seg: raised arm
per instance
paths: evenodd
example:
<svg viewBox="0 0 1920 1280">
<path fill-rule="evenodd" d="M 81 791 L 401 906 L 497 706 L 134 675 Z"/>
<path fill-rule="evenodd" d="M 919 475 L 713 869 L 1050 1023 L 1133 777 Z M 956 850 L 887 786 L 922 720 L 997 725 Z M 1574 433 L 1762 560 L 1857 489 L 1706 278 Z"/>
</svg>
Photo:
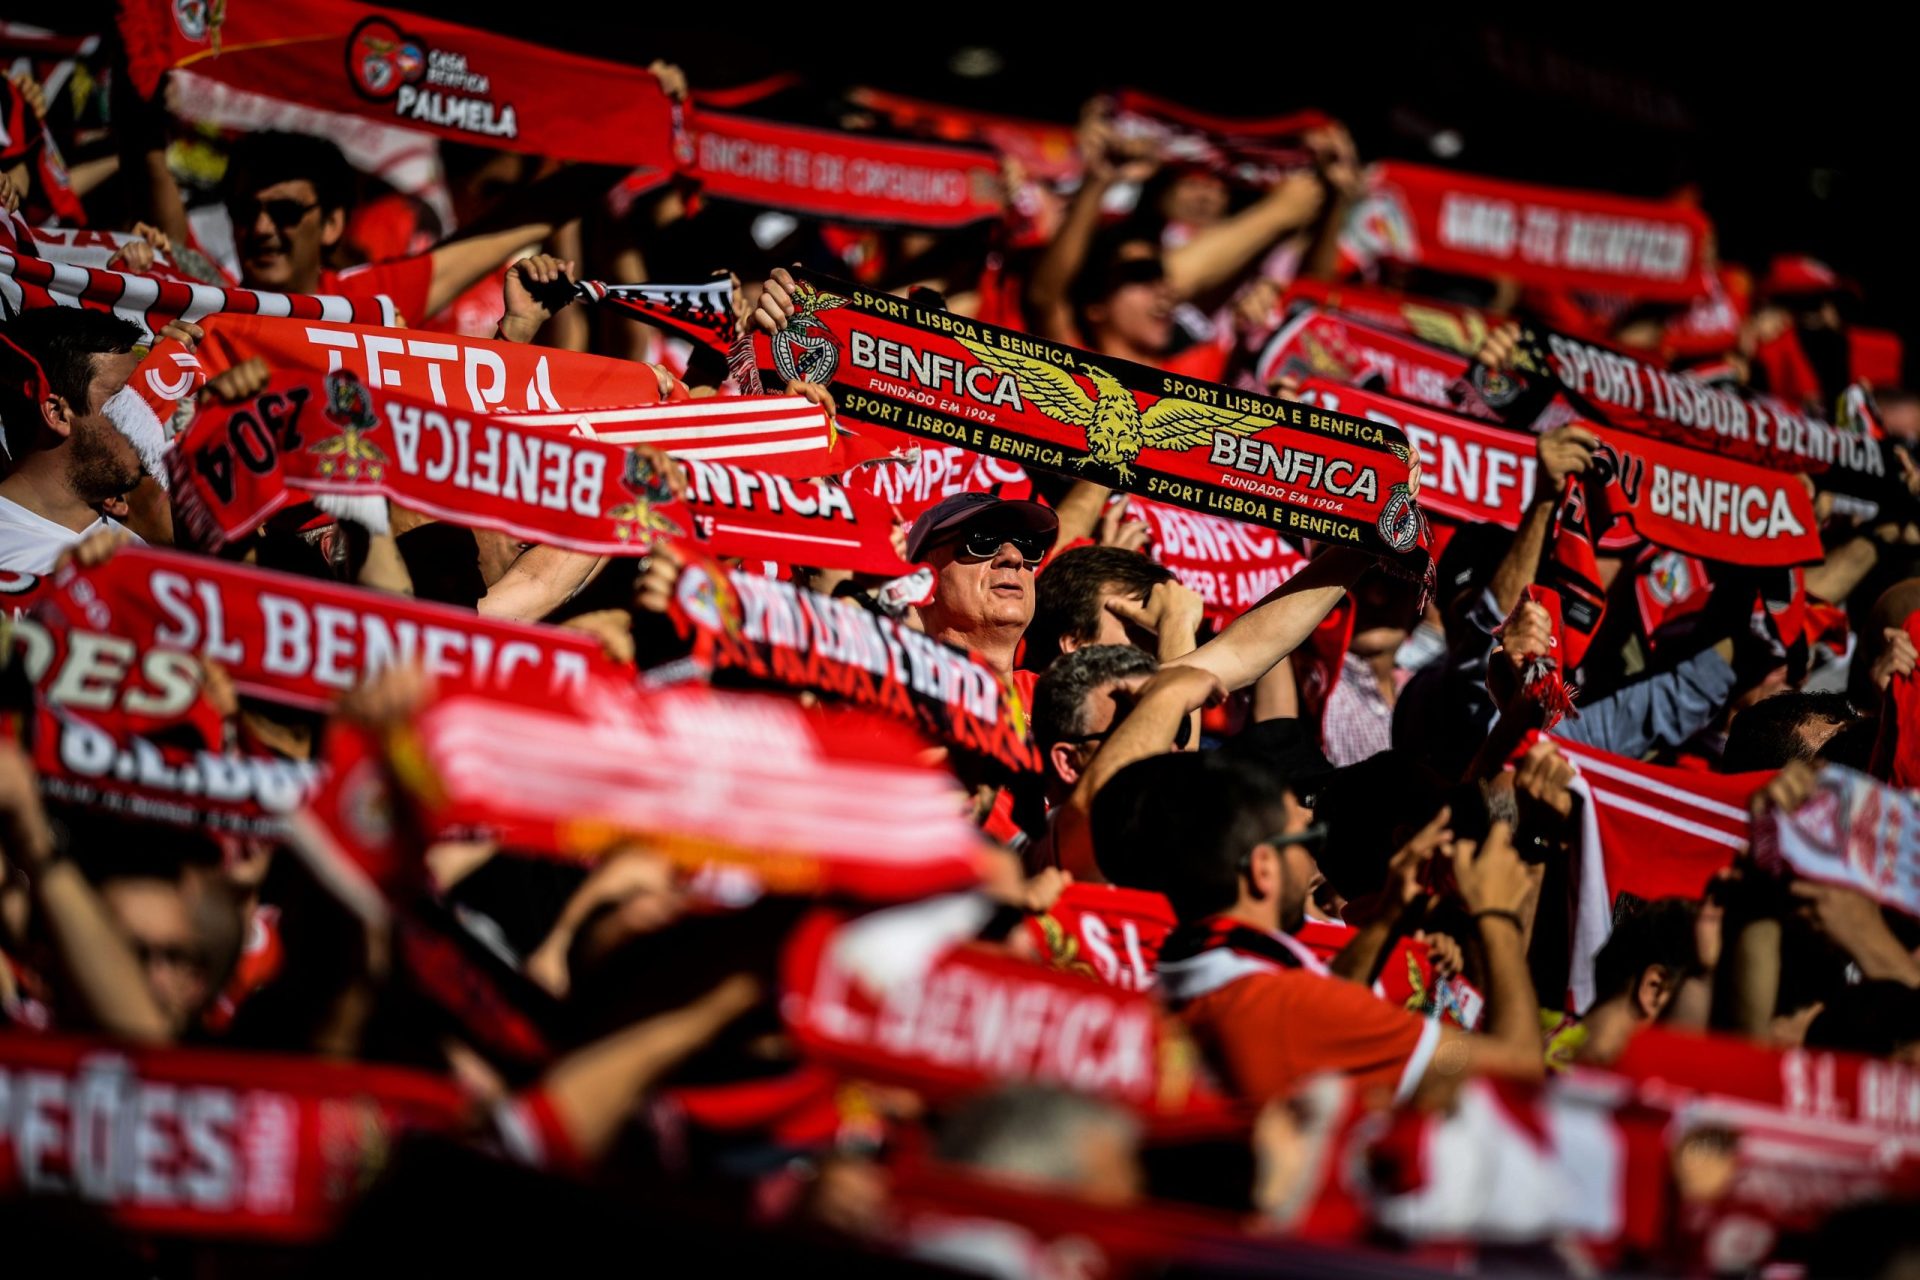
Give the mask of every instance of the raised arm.
<svg viewBox="0 0 1920 1280">
<path fill-rule="evenodd" d="M 1251 685 L 1304 642 L 1373 561 L 1369 555 L 1349 548 L 1336 548 L 1321 555 L 1213 639 L 1169 665 L 1199 668 L 1213 675 L 1228 692 Z"/>
</svg>

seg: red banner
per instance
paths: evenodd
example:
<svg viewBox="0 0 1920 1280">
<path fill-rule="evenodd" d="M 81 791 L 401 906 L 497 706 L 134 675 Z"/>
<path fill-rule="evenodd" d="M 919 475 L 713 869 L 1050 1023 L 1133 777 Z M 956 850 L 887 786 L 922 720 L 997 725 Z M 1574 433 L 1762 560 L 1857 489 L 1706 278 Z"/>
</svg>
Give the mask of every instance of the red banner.
<svg viewBox="0 0 1920 1280">
<path fill-rule="evenodd" d="M 883 459 L 846 472 L 843 479 L 849 489 L 868 493 L 898 510 L 902 518 L 910 521 L 945 498 L 961 493 L 982 492 L 1008 499 L 1030 499 L 1033 485 L 1025 469 L 1017 464 L 955 446 L 921 442 L 916 457 Z"/>
<path fill-rule="evenodd" d="M 695 119 L 693 171 L 709 196 L 831 219 L 947 229 L 998 218 L 1005 202 L 998 158 L 988 150 L 809 128 L 704 110 Z"/>
<path fill-rule="evenodd" d="M 1256 375 L 1263 385 L 1272 385 L 1285 375 L 1303 380 L 1315 378 L 1356 387 L 1377 377 L 1380 389 L 1397 398 L 1445 410 L 1455 410 L 1454 389 L 1472 366 L 1469 358 L 1345 315 L 1309 308 L 1291 317 L 1268 343 L 1257 361 Z"/>
<path fill-rule="evenodd" d="M 183 0 L 120 0 L 119 29 L 135 85 L 143 97 L 153 97 L 165 71 L 185 67 L 237 89 L 426 132 L 462 143 L 583 162 L 675 168 L 681 161 L 675 106 L 641 64 L 596 60 L 411 13 L 391 13 L 347 0 L 304 0 L 299 5 L 192 3 Z"/>
<path fill-rule="evenodd" d="M 673 618 L 694 641 L 693 663 L 712 669 L 731 670 L 790 688 L 812 690 L 909 721 L 938 741 L 1011 772 L 1038 770 L 1038 757 L 1029 740 L 1026 713 L 1012 687 L 980 659 L 849 601 L 831 599 L 784 582 L 723 568 L 712 562 L 693 562 L 684 569 L 675 590 Z"/>
<path fill-rule="evenodd" d="M 969 888 L 979 880 L 979 835 L 965 818 L 951 774 L 916 761 L 927 744 L 908 728 L 881 717 L 853 711 L 812 712 L 789 699 L 687 688 L 648 692 L 602 681 L 570 705 L 447 692 L 417 716 L 402 773 L 427 832 L 473 831 L 521 851 L 589 861 L 633 840 L 685 867 L 733 875 L 758 892 L 841 895 L 887 903 Z"/>
<path fill-rule="evenodd" d="M 926 957 L 887 954 L 884 938 L 862 936 L 861 923 L 821 911 L 795 929 L 783 963 L 783 1016 L 803 1051 L 863 1077 L 897 1080 L 938 1098 L 997 1084 L 1050 1085 L 1105 1098 L 1154 1114 L 1177 1114 L 1202 1105 L 1191 1047 L 1169 1025 L 1152 995 L 1044 967 L 978 947 L 959 945 Z"/>
<path fill-rule="evenodd" d="M 1156 984 L 1159 948 L 1177 923 L 1170 904 L 1158 893 L 1115 886 L 1077 883 L 1069 885 L 1047 911 L 1027 918 L 1026 927 L 1042 958 L 1054 969 L 1093 978 L 1123 990 L 1148 991 Z"/>
<path fill-rule="evenodd" d="M 1764 397 L 1749 399 L 1681 373 L 1669 373 L 1630 355 L 1555 333 L 1548 333 L 1541 353 L 1561 387 L 1590 403 L 1613 424 L 1766 466 L 1820 472 L 1832 466 L 1877 477 L 1887 473 L 1879 442 L 1865 427 L 1850 430 L 1799 413 L 1779 401 Z"/>
<path fill-rule="evenodd" d="M 984 144 L 1017 163 L 1029 178 L 1047 182 L 1070 182 L 1078 180 L 1083 168 L 1074 125 L 1021 119 L 929 102 L 862 86 L 849 92 L 849 100 L 886 118 L 896 128 L 932 136 L 947 142 Z M 702 92 L 703 102 L 712 95 Z"/>
<path fill-rule="evenodd" d="M 1504 318 L 1473 308 L 1363 284 L 1297 279 L 1288 285 L 1281 298 L 1282 311 L 1291 311 L 1295 305 L 1306 304 L 1356 317 L 1376 327 L 1396 331 L 1459 354 L 1470 355 L 1477 352 L 1492 328 Z"/>
<path fill-rule="evenodd" d="M 1361 260 L 1386 259 L 1464 275 L 1513 278 L 1525 284 L 1675 301 L 1691 298 L 1708 288 L 1703 258 L 1713 230 L 1705 215 L 1691 205 L 1516 183 L 1399 162 L 1385 162 L 1371 169 L 1368 194 L 1353 211 L 1342 239 Z"/>
<path fill-rule="evenodd" d="M 829 479 L 795 480 L 730 464 L 688 460 L 688 504 L 705 549 L 714 554 L 896 577 L 912 572 L 913 566 L 902 559 L 891 540 L 895 511 L 872 495 Z"/>
<path fill-rule="evenodd" d="M 163 705 L 178 677 L 173 658 L 184 651 L 219 665 L 243 694 L 321 711 L 386 667 L 417 664 L 433 676 L 487 688 L 517 687 L 554 698 L 584 688 L 591 673 L 612 670 L 596 642 L 576 630 L 499 621 L 447 606 L 221 560 L 133 546 L 77 576 L 99 608 L 100 631 L 133 643 L 129 661 L 108 653 L 90 654 L 83 669 L 60 678 L 120 707 Z M 33 642 L 29 638 L 28 671 L 34 670 Z"/>
<path fill-rule="evenodd" d="M 1314 157 L 1304 144 L 1304 134 L 1334 125 L 1333 117 L 1311 109 L 1276 117 L 1256 119 L 1235 119 L 1214 116 L 1128 89 L 1116 96 L 1114 126 L 1121 136 L 1149 139 L 1164 162 L 1206 166 L 1236 181 L 1257 185 L 1269 185 L 1287 172 L 1313 169 Z"/>
<path fill-rule="evenodd" d="M 1624 520 L 1640 538 L 1706 559 L 1740 564 L 1781 566 L 1816 562 L 1824 556 L 1810 495 L 1798 477 L 1652 438 L 1582 424 L 1602 440 L 1592 480 L 1585 486 L 1602 532 L 1613 519 Z M 1532 437 L 1373 393 L 1309 381 L 1305 389 L 1314 402 L 1390 425 L 1403 432 L 1422 451 L 1422 507 L 1456 519 L 1516 528 L 1533 492 L 1535 465 Z"/>
<path fill-rule="evenodd" d="M 355 519 L 382 529 L 388 499 L 439 519 L 504 532 L 522 539 L 599 555 L 645 555 L 657 536 L 689 537 L 691 516 L 672 496 L 667 481 L 637 449 L 515 425 L 507 419 L 452 412 L 408 395 L 373 389 L 345 369 L 324 376 L 304 371 L 276 375 L 268 390 L 247 403 L 207 405 L 167 457 L 180 517 L 195 536 L 214 546 L 251 532 L 271 513 L 298 499 L 294 490 L 370 503 Z"/>
<path fill-rule="evenodd" d="M 398 1138 L 408 1130 L 448 1132 L 464 1126 L 470 1107 L 452 1081 L 416 1070 L 255 1053 L 149 1048 L 77 1039 L 0 1034 L 0 1133 L 0 1188 L 33 1194 L 72 1195 L 103 1208 L 121 1225 L 135 1232 L 292 1243 L 317 1241 L 333 1229 L 353 1196 L 379 1174 Z"/>
<path fill-rule="evenodd" d="M 1170 569 L 1183 584 L 1199 593 L 1206 604 L 1206 617 L 1221 627 L 1270 594 L 1307 563 L 1307 556 L 1274 531 L 1260 525 L 1203 514 L 1135 497 L 1128 499 L 1127 517 L 1148 522 L 1153 535 L 1146 550 L 1154 561 Z"/>
</svg>

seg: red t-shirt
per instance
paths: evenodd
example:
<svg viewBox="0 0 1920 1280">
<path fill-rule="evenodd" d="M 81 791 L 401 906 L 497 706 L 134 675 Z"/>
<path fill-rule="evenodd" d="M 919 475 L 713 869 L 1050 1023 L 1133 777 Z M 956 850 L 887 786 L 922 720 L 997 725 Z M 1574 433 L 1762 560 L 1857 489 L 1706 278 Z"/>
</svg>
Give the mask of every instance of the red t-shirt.
<svg viewBox="0 0 1920 1280">
<path fill-rule="evenodd" d="M 1419 1083 L 1440 1037 L 1439 1024 L 1390 1005 L 1356 983 L 1301 970 L 1282 969 L 1248 975 L 1189 1002 L 1179 1014 L 1234 1094 L 1257 1102 L 1289 1094 L 1310 1075 L 1332 1071 L 1350 1077 L 1364 1096 L 1376 1089 L 1399 1101 Z"/>
<path fill-rule="evenodd" d="M 341 272 L 322 271 L 319 292 L 340 295 L 357 300 L 370 300 L 379 294 L 388 297 L 398 312 L 401 324 L 418 325 L 426 319 L 433 269 L 431 254 L 422 254 L 411 257 L 353 267 Z"/>
</svg>

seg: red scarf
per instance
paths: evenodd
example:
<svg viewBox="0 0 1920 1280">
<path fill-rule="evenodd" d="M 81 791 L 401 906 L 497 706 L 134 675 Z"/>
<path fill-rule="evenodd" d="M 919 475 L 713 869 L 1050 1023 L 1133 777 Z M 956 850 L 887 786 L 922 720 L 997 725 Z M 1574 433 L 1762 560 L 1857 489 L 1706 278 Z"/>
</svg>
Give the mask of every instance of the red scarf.
<svg viewBox="0 0 1920 1280">
<path fill-rule="evenodd" d="M 884 138 L 867 134 L 809 128 L 703 109 L 694 121 L 694 162 L 690 169 L 708 196 L 823 218 L 947 230 L 1001 217 L 1004 201 L 999 161 L 991 151 L 980 148 Z"/>
<path fill-rule="evenodd" d="M 871 494 L 900 512 L 901 518 L 909 521 L 946 498 L 960 493 L 981 492 L 1011 500 L 1032 498 L 1032 483 L 1025 469 L 1012 462 L 951 445 L 919 443 L 916 457 L 890 457 L 850 470 L 842 477 L 849 490 Z"/>
<path fill-rule="evenodd" d="M 166 824 L 254 835 L 277 835 L 317 786 L 322 771 L 317 764 L 229 752 L 226 723 L 204 694 L 200 665 L 182 653 L 138 644 L 143 629 L 122 596 L 99 592 L 97 579 L 70 566 L 48 580 L 29 616 L 16 623 L 11 636 L 21 646 L 20 667 L 34 686 L 35 705 L 25 726 L 43 792 L 55 799 Z"/>
<path fill-rule="evenodd" d="M 1156 1116 L 1224 1108 L 1197 1093 L 1193 1063 L 1181 1051 L 1186 1045 L 1147 992 L 1121 990 L 1094 978 L 1061 972 L 966 943 L 964 934 L 933 942 L 870 926 L 911 916 L 912 907 L 848 921 L 836 912 L 819 911 L 793 931 L 782 964 L 782 1017 L 805 1053 L 861 1077 L 896 1081 L 939 1098 L 997 1085 L 1050 1085 L 1108 1099 Z"/>
<path fill-rule="evenodd" d="M 583 298 L 621 312 L 638 321 L 671 330 L 724 356 L 737 335 L 732 282 L 726 278 L 693 285 L 643 284 L 608 284 L 597 281 L 581 281 L 574 287 Z"/>
<path fill-rule="evenodd" d="M 802 272 L 798 314 L 777 337 L 758 333 L 736 353 L 736 377 L 747 390 L 757 389 L 766 370 L 835 383 L 843 416 L 912 438 L 941 440 L 1069 476 L 1088 474 L 1124 490 L 1204 512 L 1257 522 L 1287 533 L 1366 549 L 1420 577 L 1430 571 L 1426 524 L 1412 496 L 1411 451 L 1399 432 L 1365 421 L 1166 374 L 1156 369 L 1048 343 Z"/>
<path fill-rule="evenodd" d="M 380 1172 L 399 1137 L 409 1131 L 455 1132 L 467 1123 L 470 1106 L 450 1080 L 411 1069 L 278 1055 L 170 1048 L 12 1034 L 0 1036 L 0 1089 L 14 1104 L 0 1111 L 0 1188 L 12 1193 L 73 1194 L 106 1210 L 115 1221 L 133 1232 L 286 1243 L 317 1242 L 333 1230 L 354 1194 Z"/>
<path fill-rule="evenodd" d="M 414 14 L 388 16 L 383 11 L 346 0 L 316 0 L 298 5 L 194 3 L 171 0 L 122 0 L 118 26 L 135 86 L 143 98 L 152 98 L 165 71 L 180 66 L 244 91 L 434 134 L 462 143 L 575 161 L 674 168 L 684 155 L 677 109 L 650 74 L 636 65 L 597 60 Z"/>
<path fill-rule="evenodd" d="M 712 554 L 881 575 L 890 579 L 911 573 L 915 567 L 903 560 L 890 539 L 896 512 L 871 494 L 824 479 L 789 481 L 783 476 L 726 463 L 688 460 L 688 505 L 705 548 Z"/>
<path fill-rule="evenodd" d="M 1206 603 L 1206 618 L 1220 628 L 1273 592 L 1308 563 L 1307 557 L 1272 529 L 1255 524 L 1198 513 L 1135 496 L 1127 501 L 1127 519 L 1145 521 L 1153 531 L 1147 550 L 1153 560 L 1171 570 L 1183 584 L 1199 593 Z"/>
<path fill-rule="evenodd" d="M 0 168 L 11 169 L 23 161 L 31 165 L 31 184 L 23 210 L 31 217 L 83 225 L 87 222 L 85 207 L 72 189 L 62 155 L 52 133 L 28 105 L 20 88 L 9 79 L 0 85 Z"/>
<path fill-rule="evenodd" d="M 1753 853 L 1756 864 L 1769 872 L 1786 873 L 1852 888 L 1910 916 L 1920 916 L 1920 840 L 1916 840 L 1916 819 L 1920 819 L 1920 804 L 1910 795 L 1844 766 L 1828 764 L 1820 769 L 1815 790 L 1806 803 L 1792 812 L 1770 809 L 1753 823 Z"/>
<path fill-rule="evenodd" d="M 935 103 L 861 86 L 849 92 L 848 100 L 885 118 L 894 128 L 952 143 L 971 143 L 989 146 L 1002 157 L 1015 162 L 1028 178 L 1050 183 L 1077 183 L 1083 168 L 1075 131 L 1072 125 L 1022 119 Z M 714 96 L 703 90 L 702 101 L 709 102 Z"/>
<path fill-rule="evenodd" d="M 1130 89 L 1116 95 L 1114 125 L 1122 137 L 1149 139 L 1162 159 L 1172 163 L 1204 166 L 1238 182 L 1261 186 L 1271 185 L 1286 174 L 1314 168 L 1314 157 L 1304 144 L 1305 134 L 1334 125 L 1333 118 L 1311 108 L 1283 116 L 1255 119 L 1233 119 L 1213 116 Z"/>
<path fill-rule="evenodd" d="M 688 869 L 732 879 L 737 889 L 794 895 L 828 894 L 886 903 L 967 888 L 978 882 L 979 837 L 959 810 L 950 774 L 917 762 L 925 741 L 892 721 L 859 712 L 812 712 L 786 699 L 688 689 L 648 692 L 597 681 L 583 697 L 566 704 L 448 690 L 391 747 L 391 759 L 424 833 L 477 832 L 521 852 L 589 862 L 632 840 Z M 377 885 L 400 869 L 396 862 L 369 870 L 361 859 L 362 877 Z"/>
<path fill-rule="evenodd" d="M 413 331 L 223 317 L 211 323 L 201 351 L 209 377 L 254 356 L 264 357 L 273 368 L 319 374 L 343 368 L 359 374 L 369 387 L 391 389 L 450 409 L 497 416 L 553 434 L 590 435 L 612 444 L 648 443 L 680 457 L 734 462 L 791 477 L 824 476 L 890 453 L 898 441 L 879 441 L 839 429 L 822 409 L 792 396 L 690 398 L 686 388 L 671 377 L 664 396 L 655 366 L 551 348 Z M 178 347 L 162 342 L 148 362 L 165 375 L 175 400 L 187 386 L 161 358 Z M 658 411 L 663 399 L 675 406 L 671 414 Z"/>
<path fill-rule="evenodd" d="M 147 272 L 135 274 L 105 266 L 112 254 L 133 237 L 104 232 L 67 230 L 33 231 L 16 215 L 0 223 L 0 311 L 11 312 L 54 305 L 81 306 L 112 311 L 152 335 L 175 319 L 199 322 L 215 314 L 283 316 L 324 321 L 390 325 L 397 318 L 392 302 L 381 294 L 372 302 L 330 295 L 296 295 L 217 287 L 200 283 L 178 271 L 162 253 Z"/>
<path fill-rule="evenodd" d="M 1577 405 L 1590 405 L 1604 421 L 1641 433 L 1778 469 L 1822 472 L 1832 468 L 1878 477 L 1887 473 L 1879 442 L 1870 429 L 1838 427 L 1797 412 L 1779 400 L 1762 397 L 1749 399 L 1681 373 L 1667 373 L 1632 356 L 1551 332 L 1539 352 L 1557 384 Z"/>
<path fill-rule="evenodd" d="M 1356 317 L 1371 325 L 1401 333 L 1465 356 L 1476 353 L 1493 327 L 1505 318 L 1467 306 L 1357 283 L 1332 283 L 1302 278 L 1289 283 L 1281 299 L 1282 311 L 1291 312 L 1297 305 L 1306 304 Z"/>
<path fill-rule="evenodd" d="M 1613 901 L 1621 892 L 1652 900 L 1671 895 L 1698 899 L 1713 874 L 1728 865 L 1748 845 L 1748 800 L 1772 775 L 1765 773 L 1723 775 L 1645 764 L 1556 738 L 1554 742 L 1580 772 L 1572 787 L 1584 798 L 1581 857 L 1576 879 L 1576 917 L 1572 979 L 1575 1008 L 1586 1009 L 1594 997 L 1591 960 L 1611 932 Z"/>
<path fill-rule="evenodd" d="M 1256 362 L 1256 375 L 1262 385 L 1272 385 L 1284 377 L 1319 380 L 1381 391 L 1396 398 L 1444 410 L 1458 411 L 1456 388 L 1473 367 L 1468 357 L 1342 314 L 1307 308 L 1294 315 L 1269 341 Z"/>
<path fill-rule="evenodd" d="M 1155 985 L 1160 947 L 1178 922 L 1163 894 L 1115 886 L 1077 883 L 1069 885 L 1045 912 L 1029 916 L 1025 922 L 1029 936 L 1051 968 L 1093 978 L 1127 991 L 1147 991 Z"/>
<path fill-rule="evenodd" d="M 1893 676 L 1885 692 L 1873 771 L 1875 775 L 1902 789 L 1920 788 L 1920 675 Z M 1920 642 L 1920 613 L 1908 616 L 1903 625 L 1909 635 Z"/>
<path fill-rule="evenodd" d="M 431 675 L 487 688 L 520 687 L 535 696 L 562 697 L 585 686 L 591 674 L 612 674 L 613 667 L 592 639 L 577 630 L 504 622 L 447 606 L 209 558 L 134 546 L 67 579 L 83 581 L 102 630 L 133 642 L 138 662 L 70 678 L 112 695 L 115 704 L 155 702 L 165 695 L 172 671 L 163 654 L 187 652 L 220 664 L 240 694 L 321 711 L 389 665 L 418 663 Z"/>
<path fill-rule="evenodd" d="M 1519 674 L 1521 696 L 1540 711 L 1540 728 L 1549 730 L 1569 714 L 1579 717 L 1572 707 L 1572 692 L 1568 686 L 1568 678 L 1577 662 L 1569 661 L 1559 592 L 1549 587 L 1531 584 L 1522 591 L 1522 598 L 1501 628 L 1502 636 L 1527 603 L 1537 604 L 1547 611 L 1549 619 L 1549 646 L 1546 652 L 1526 657 Z"/>
<path fill-rule="evenodd" d="M 1366 263 L 1386 259 L 1439 271 L 1492 278 L 1509 277 L 1528 284 L 1676 301 L 1689 299 L 1705 289 L 1705 254 L 1713 227 L 1697 207 L 1677 201 L 1653 201 L 1510 182 L 1400 162 L 1376 164 L 1369 174 L 1368 193 L 1351 214 L 1341 240 L 1351 255 Z"/>
<path fill-rule="evenodd" d="M 373 390 L 345 369 L 323 376 L 301 371 L 276 376 L 270 390 L 251 403 L 206 405 L 168 457 L 180 517 L 195 536 L 214 547 L 251 532 L 271 513 L 297 500 L 296 491 L 363 500 L 350 507 L 354 518 L 373 528 L 385 528 L 385 500 L 446 520 L 597 555 L 647 555 L 657 536 L 689 537 L 692 517 L 645 458 L 632 448 L 513 424 L 510 420 L 445 410 L 409 395 Z"/>
<path fill-rule="evenodd" d="M 932 738 L 1012 773 L 1038 770 L 1039 762 L 1028 735 L 1027 715 L 1014 690 L 977 656 L 943 643 L 849 601 L 834 600 L 783 582 L 697 560 L 686 567 L 676 586 L 672 615 L 683 634 L 694 639 L 693 663 L 709 669 L 734 671 L 793 689 L 812 690 L 912 722 Z"/>
</svg>

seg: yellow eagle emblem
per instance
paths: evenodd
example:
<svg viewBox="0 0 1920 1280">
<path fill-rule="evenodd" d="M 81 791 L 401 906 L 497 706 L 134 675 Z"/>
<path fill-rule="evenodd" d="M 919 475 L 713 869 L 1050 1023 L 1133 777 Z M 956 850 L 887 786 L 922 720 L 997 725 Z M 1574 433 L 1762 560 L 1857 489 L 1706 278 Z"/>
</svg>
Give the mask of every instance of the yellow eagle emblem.
<svg viewBox="0 0 1920 1280">
<path fill-rule="evenodd" d="M 975 341 L 959 338 L 960 343 L 985 365 L 1016 378 L 1022 398 L 1059 422 L 1085 430 L 1089 452 L 1072 460 L 1077 469 L 1095 463 L 1111 467 L 1124 485 L 1134 479 L 1131 465 L 1145 447 L 1178 451 L 1208 444 L 1215 430 L 1248 436 L 1274 424 L 1272 417 L 1232 411 L 1174 396 L 1161 397 L 1143 411 L 1134 393 L 1112 374 L 1091 364 L 1081 363 L 1080 370 L 1092 387 L 1089 391 L 1071 374 L 1044 361 L 999 350 Z"/>
</svg>

